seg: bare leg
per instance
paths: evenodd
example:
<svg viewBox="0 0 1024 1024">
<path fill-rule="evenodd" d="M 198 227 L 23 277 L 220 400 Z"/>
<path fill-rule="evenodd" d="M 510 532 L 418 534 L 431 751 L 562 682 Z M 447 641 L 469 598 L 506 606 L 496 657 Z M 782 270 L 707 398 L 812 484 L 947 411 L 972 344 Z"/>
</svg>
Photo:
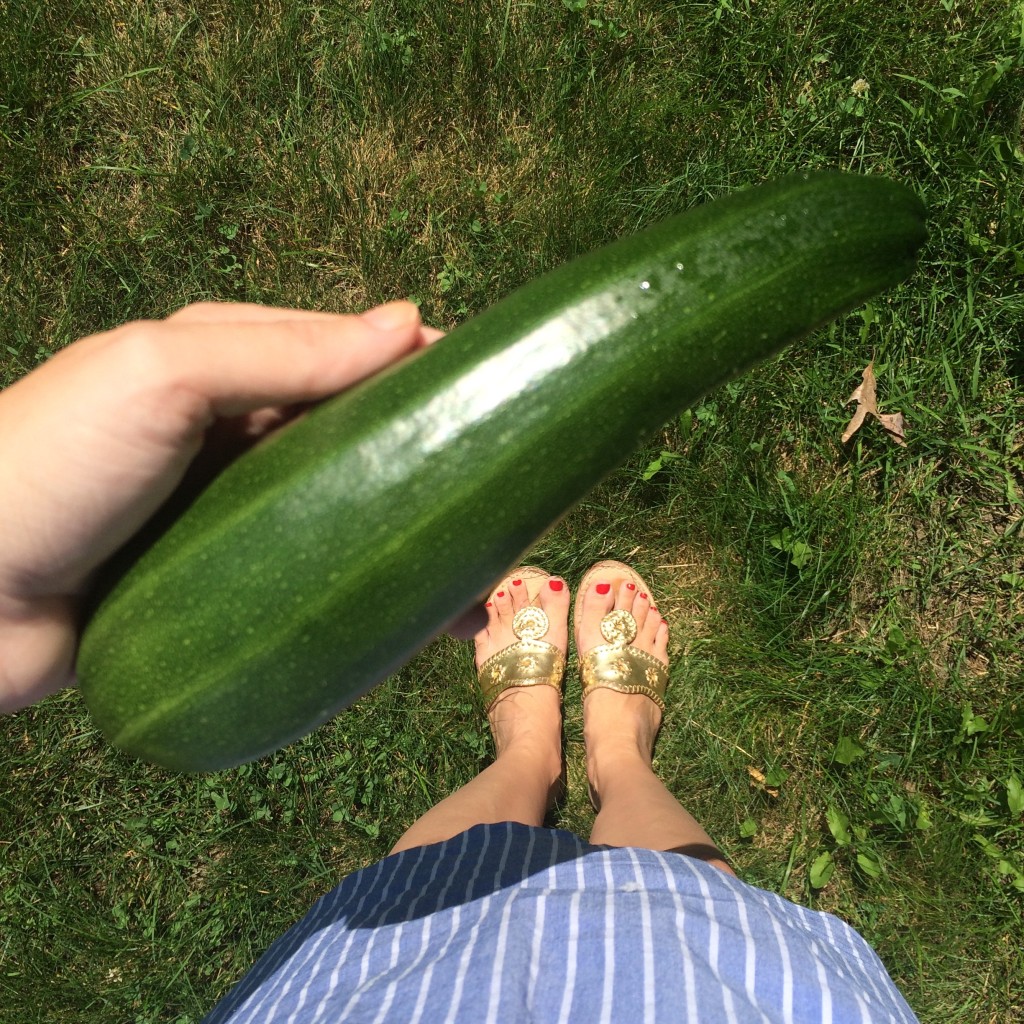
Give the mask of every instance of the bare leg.
<svg viewBox="0 0 1024 1024">
<path fill-rule="evenodd" d="M 496 760 L 470 782 L 439 803 L 416 821 L 399 840 L 392 853 L 449 839 L 476 824 L 512 821 L 540 827 L 561 786 L 561 694 L 549 685 L 509 688 L 499 697 L 488 715 L 496 750 Z M 475 636 L 477 665 L 516 641 L 511 624 L 516 611 L 528 603 L 527 587 L 513 575 L 497 590 L 488 609 L 488 624 Z M 566 650 L 569 592 L 558 578 L 550 581 L 562 587 L 556 590 L 545 581 L 536 602 L 547 612 L 550 626 L 544 640 Z"/>
<path fill-rule="evenodd" d="M 584 702 L 584 726 L 588 779 L 601 807 L 592 829 L 591 842 L 597 845 L 628 846 L 682 853 L 705 861 L 726 872 L 735 874 L 706 832 L 654 774 L 651 764 L 653 747 L 661 719 L 660 709 L 643 694 L 625 694 L 603 688 L 591 691 Z M 582 653 L 604 642 L 599 630 L 601 618 L 615 607 L 631 611 L 639 628 L 633 645 L 667 663 L 668 628 L 648 597 L 611 570 L 596 577 L 581 598 L 584 607 L 576 645 Z"/>
</svg>

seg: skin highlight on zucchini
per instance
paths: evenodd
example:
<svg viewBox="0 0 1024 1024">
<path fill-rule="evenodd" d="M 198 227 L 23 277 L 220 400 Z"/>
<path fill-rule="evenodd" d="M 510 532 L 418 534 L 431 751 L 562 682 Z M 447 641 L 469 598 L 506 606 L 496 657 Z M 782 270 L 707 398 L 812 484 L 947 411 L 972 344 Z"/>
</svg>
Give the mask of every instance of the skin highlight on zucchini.
<svg viewBox="0 0 1024 1024">
<path fill-rule="evenodd" d="M 229 465 L 119 576 L 101 599 L 83 633 L 76 671 L 91 713 L 109 743 L 175 771 L 217 770 L 260 757 L 308 733 L 399 668 L 508 570 L 550 527 L 668 420 L 710 391 L 793 341 L 910 275 L 926 236 L 922 203 L 905 186 L 877 177 L 825 172 L 797 175 L 718 199 L 572 261 L 533 281 L 403 362 L 320 405 Z"/>
</svg>

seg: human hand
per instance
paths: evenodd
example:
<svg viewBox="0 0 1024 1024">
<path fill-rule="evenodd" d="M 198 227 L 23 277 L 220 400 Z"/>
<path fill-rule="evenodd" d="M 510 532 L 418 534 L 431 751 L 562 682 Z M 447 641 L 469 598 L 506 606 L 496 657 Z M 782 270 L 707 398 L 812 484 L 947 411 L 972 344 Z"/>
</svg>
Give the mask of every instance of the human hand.
<svg viewBox="0 0 1024 1024">
<path fill-rule="evenodd" d="M 74 343 L 0 394 L 0 471 L 4 483 L 0 508 L 0 712 L 13 711 L 72 683 L 80 603 L 94 572 L 141 527 L 173 491 L 206 441 L 224 427 L 250 442 L 287 420 L 297 404 L 318 400 L 342 390 L 441 335 L 422 325 L 415 305 L 396 301 L 356 317 L 238 304 L 203 303 L 185 307 L 164 320 L 131 323 Z"/>
</svg>

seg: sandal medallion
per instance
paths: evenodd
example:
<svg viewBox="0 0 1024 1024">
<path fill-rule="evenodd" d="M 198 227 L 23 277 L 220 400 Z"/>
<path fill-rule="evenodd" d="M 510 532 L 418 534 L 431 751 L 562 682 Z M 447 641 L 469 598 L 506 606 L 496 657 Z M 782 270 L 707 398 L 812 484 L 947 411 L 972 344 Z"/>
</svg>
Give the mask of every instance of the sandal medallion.
<svg viewBox="0 0 1024 1024">
<path fill-rule="evenodd" d="M 607 613 L 602 619 L 600 625 L 600 631 L 607 643 L 624 646 L 630 644 L 635 638 L 637 634 L 637 624 L 632 614 L 626 610 L 618 610 Z"/>
<path fill-rule="evenodd" d="M 521 640 L 539 640 L 547 633 L 549 626 L 549 620 L 543 609 L 533 606 L 528 606 L 521 609 L 515 616 L 512 623 L 512 628 L 516 637 Z"/>
</svg>

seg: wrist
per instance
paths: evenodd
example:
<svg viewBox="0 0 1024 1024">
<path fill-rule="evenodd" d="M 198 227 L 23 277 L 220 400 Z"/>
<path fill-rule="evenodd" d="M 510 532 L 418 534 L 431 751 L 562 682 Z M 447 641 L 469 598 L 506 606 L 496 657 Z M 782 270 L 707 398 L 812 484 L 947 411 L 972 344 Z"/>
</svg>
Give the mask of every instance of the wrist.
<svg viewBox="0 0 1024 1024">
<path fill-rule="evenodd" d="M 74 658 L 77 644 L 76 604 L 68 597 L 48 597 L 29 600 L 16 600 L 0 595 L 0 713 L 10 713 L 41 699 L 73 683 Z"/>
</svg>

